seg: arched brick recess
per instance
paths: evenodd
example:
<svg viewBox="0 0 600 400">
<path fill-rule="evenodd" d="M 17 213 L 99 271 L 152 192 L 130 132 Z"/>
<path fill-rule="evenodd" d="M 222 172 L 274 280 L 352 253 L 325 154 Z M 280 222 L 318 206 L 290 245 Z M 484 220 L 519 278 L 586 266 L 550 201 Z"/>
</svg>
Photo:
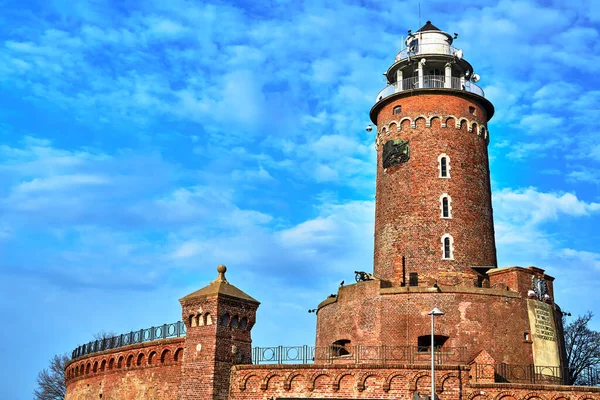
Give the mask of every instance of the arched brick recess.
<svg viewBox="0 0 600 400">
<path fill-rule="evenodd" d="M 289 374 L 288 375 L 284 381 L 284 390 L 288 391 L 291 390 L 292 381 L 297 378 L 299 377 L 303 377 L 303 375 L 301 373 L 297 372 L 293 372 Z"/>
<path fill-rule="evenodd" d="M 407 377 L 402 373 L 396 372 L 392 372 L 394 373 L 389 374 L 386 378 L 383 385 L 383 391 L 387 392 L 390 391 L 392 382 L 394 378 L 400 378 L 404 379 Z"/>
<path fill-rule="evenodd" d="M 451 394 L 453 393 L 456 394 L 460 392 L 461 388 L 460 378 L 458 376 L 448 375 L 442 380 L 440 384 L 436 386 L 436 390 L 440 393 Z"/>
<path fill-rule="evenodd" d="M 539 393 L 535 392 L 530 392 L 523 397 L 523 400 L 546 400 L 546 397 Z"/>
<path fill-rule="evenodd" d="M 466 399 L 469 400 L 487 400 L 489 399 L 487 395 L 485 394 L 478 393 L 476 392 L 477 393 L 473 393 Z"/>
<path fill-rule="evenodd" d="M 500 392 L 494 399 L 495 400 L 517 400 L 517 396 L 512 392 L 506 391 L 502 391 L 504 392 Z"/>
<path fill-rule="evenodd" d="M 357 379 L 357 383 L 356 387 L 358 391 L 363 391 L 365 390 L 365 386 L 366 380 L 370 377 L 376 377 L 378 376 L 374 373 L 370 372 L 365 372 L 360 375 Z"/>
<path fill-rule="evenodd" d="M 264 377 L 260 387 L 262 391 L 263 390 L 267 390 L 269 387 L 269 383 L 273 378 L 277 377 L 281 378 L 281 376 L 277 373 L 272 373 L 268 374 Z"/>
<path fill-rule="evenodd" d="M 340 383 L 343 378 L 347 376 L 353 376 L 353 374 L 348 372 L 344 372 L 337 374 L 333 379 L 332 387 L 334 391 L 335 391 L 339 390 L 340 386 Z"/>
<path fill-rule="evenodd" d="M 242 391 L 246 390 L 247 384 L 250 378 L 255 377 L 258 379 L 258 377 L 257 375 L 253 373 L 249 373 L 242 378 L 239 383 L 239 390 Z"/>
<path fill-rule="evenodd" d="M 316 382 L 318 378 L 324 377 L 325 379 L 325 377 L 330 379 L 331 377 L 329 374 L 325 373 L 318 371 L 320 372 L 317 372 L 313 373 L 309 380 L 308 389 L 311 391 L 315 390 L 316 386 Z"/>
<path fill-rule="evenodd" d="M 562 394 L 556 394 L 549 399 L 551 400 L 570 400 L 570 397 Z"/>
<path fill-rule="evenodd" d="M 411 380 L 410 386 L 410 390 L 415 391 L 417 390 L 417 385 L 419 380 L 424 377 L 430 378 L 430 373 L 428 372 L 423 371 L 414 375 L 412 379 Z"/>
</svg>

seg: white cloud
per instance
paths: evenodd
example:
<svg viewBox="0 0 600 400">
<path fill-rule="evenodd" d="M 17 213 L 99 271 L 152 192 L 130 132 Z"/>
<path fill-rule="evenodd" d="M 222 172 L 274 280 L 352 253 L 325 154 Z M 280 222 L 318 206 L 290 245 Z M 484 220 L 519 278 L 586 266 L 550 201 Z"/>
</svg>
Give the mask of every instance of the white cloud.
<svg viewBox="0 0 600 400">
<path fill-rule="evenodd" d="M 600 203 L 591 202 L 587 202 L 580 200 L 572 193 L 545 193 L 537 191 L 534 187 L 520 190 L 505 189 L 493 193 L 494 207 L 497 213 L 502 216 L 502 220 L 506 220 L 516 222 L 523 224 L 537 224 L 551 220 L 555 220 L 562 215 L 577 217 L 588 216 L 595 213 L 600 212 Z"/>
</svg>

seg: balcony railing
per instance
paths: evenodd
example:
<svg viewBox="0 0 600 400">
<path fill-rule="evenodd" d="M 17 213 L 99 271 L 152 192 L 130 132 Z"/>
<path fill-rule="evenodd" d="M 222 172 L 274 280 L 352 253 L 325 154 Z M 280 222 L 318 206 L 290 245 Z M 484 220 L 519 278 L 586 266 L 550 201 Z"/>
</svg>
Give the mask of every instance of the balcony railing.
<svg viewBox="0 0 600 400">
<path fill-rule="evenodd" d="M 376 101 L 380 101 L 396 93 L 410 90 L 426 88 L 443 88 L 459 90 L 464 90 L 478 95 L 484 97 L 484 91 L 472 82 L 456 77 L 451 77 L 449 81 L 443 75 L 423 75 L 422 83 L 421 85 L 419 77 L 412 77 L 403 79 L 402 81 L 387 85 L 384 89 L 379 92 Z"/>
<path fill-rule="evenodd" d="M 440 54 L 445 55 L 454 56 L 458 49 L 450 45 L 446 42 L 428 42 L 416 45 L 410 53 L 411 57 L 420 55 L 433 54 Z M 409 48 L 407 47 L 399 52 L 396 57 L 396 60 L 400 61 L 399 60 L 407 58 L 409 54 Z"/>
<path fill-rule="evenodd" d="M 106 350 L 113 349 L 133 344 L 175 337 L 186 336 L 186 329 L 185 324 L 181 321 L 169 324 L 165 324 L 158 326 L 131 332 L 112 337 L 102 338 L 77 347 L 72 353 L 72 359 L 84 356 L 90 354 Z"/>
<path fill-rule="evenodd" d="M 339 363 L 358 364 L 362 363 L 381 364 L 397 363 L 408 364 L 427 364 L 431 362 L 431 355 L 429 347 L 405 346 L 334 346 L 315 347 L 314 346 L 297 346 L 257 347 L 252 349 L 252 358 L 253 364 L 310 364 Z M 454 348 L 439 348 L 435 350 L 435 364 L 464 364 L 468 362 L 467 357 L 466 347 L 456 347 Z"/>
</svg>

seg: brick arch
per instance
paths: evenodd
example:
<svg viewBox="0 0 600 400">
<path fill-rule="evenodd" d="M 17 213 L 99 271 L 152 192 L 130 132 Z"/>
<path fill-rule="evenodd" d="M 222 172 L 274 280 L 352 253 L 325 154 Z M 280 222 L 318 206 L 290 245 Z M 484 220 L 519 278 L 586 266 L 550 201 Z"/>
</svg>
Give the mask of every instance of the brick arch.
<svg viewBox="0 0 600 400">
<path fill-rule="evenodd" d="M 103 359 L 100 364 L 100 370 L 101 372 L 105 371 L 107 362 L 106 359 Z"/>
<path fill-rule="evenodd" d="M 425 120 L 425 124 L 427 128 L 427 117 L 424 115 L 418 115 L 412 122 L 412 128 L 416 128 L 417 124 L 417 120 L 418 121 L 422 119 L 424 122 Z"/>
<path fill-rule="evenodd" d="M 551 400 L 570 400 L 570 397 L 562 394 L 556 394 L 549 399 Z"/>
<path fill-rule="evenodd" d="M 399 126 L 397 122 L 395 121 L 393 121 L 388 124 L 388 130 L 391 132 L 398 131 L 398 126 Z"/>
<path fill-rule="evenodd" d="M 117 368 L 122 368 L 123 366 L 124 357 L 122 354 L 118 359 L 117 364 Z"/>
<path fill-rule="evenodd" d="M 132 366 L 133 362 L 134 356 L 133 354 L 129 354 L 126 359 L 126 367 L 128 368 Z"/>
<path fill-rule="evenodd" d="M 502 392 L 501 392 L 493 399 L 495 400 L 499 400 L 504 399 L 507 397 L 511 397 L 514 399 L 512 400 L 516 400 L 517 398 L 516 394 L 514 392 L 504 391 Z"/>
<path fill-rule="evenodd" d="M 177 348 L 174 353 L 173 358 L 174 361 L 178 362 L 182 361 L 183 352 L 183 348 L 179 347 L 181 348 Z"/>
<path fill-rule="evenodd" d="M 452 119 L 454 120 L 454 124 L 456 127 L 457 119 L 455 116 L 451 115 L 444 117 L 442 125 L 442 127 L 446 127 L 448 126 L 448 122 L 451 118 Z"/>
<path fill-rule="evenodd" d="M 91 368 L 91 364 L 89 361 L 86 366 L 85 373 L 86 375 L 90 373 Z"/>
<path fill-rule="evenodd" d="M 414 375 L 410 383 L 410 390 L 415 391 L 417 390 L 417 383 L 420 378 L 425 377 L 430 377 L 430 373 L 428 372 L 423 371 Z"/>
<path fill-rule="evenodd" d="M 257 377 L 259 376 L 254 373 L 247 373 L 240 381 L 238 387 L 240 391 L 245 391 L 247 384 L 248 380 L 253 377 Z"/>
<path fill-rule="evenodd" d="M 108 370 L 110 370 L 114 369 L 115 359 L 114 357 L 111 357 L 108 362 Z"/>
<path fill-rule="evenodd" d="M 171 351 L 169 349 L 165 349 L 161 354 L 161 356 L 160 360 L 162 364 L 172 361 Z"/>
<path fill-rule="evenodd" d="M 149 365 L 157 364 L 157 352 L 155 351 L 151 351 L 148 356 L 147 363 Z"/>
<path fill-rule="evenodd" d="M 406 378 L 406 375 L 403 374 L 399 372 L 394 372 L 390 374 L 385 378 L 383 386 L 383 390 L 384 392 L 388 392 L 390 390 L 392 381 L 394 378 L 399 377 Z"/>
<path fill-rule="evenodd" d="M 427 126 L 430 127 L 432 126 L 432 121 L 437 120 L 440 124 L 441 127 L 441 117 L 437 115 L 436 115 L 429 117 L 429 118 L 427 122 Z"/>
<path fill-rule="evenodd" d="M 303 377 L 303 375 L 301 373 L 297 372 L 291 372 L 285 379 L 283 384 L 284 390 L 288 391 L 291 390 L 291 385 L 293 380 L 297 377 Z"/>
<path fill-rule="evenodd" d="M 321 376 L 326 376 L 329 378 L 331 378 L 332 377 L 328 374 L 324 372 L 319 372 L 316 372 L 311 375 L 308 382 L 308 389 L 309 391 L 313 391 L 315 388 L 315 384 L 317 379 Z"/>
<path fill-rule="evenodd" d="M 97 360 L 93 363 L 93 367 L 92 369 L 93 373 L 97 373 L 98 371 L 98 362 Z"/>
<path fill-rule="evenodd" d="M 546 397 L 543 395 L 537 392 L 530 392 L 523 397 L 523 400 L 531 400 L 529 399 L 535 400 L 537 399 L 542 400 L 546 400 Z"/>
<path fill-rule="evenodd" d="M 356 387 L 358 391 L 364 391 L 366 386 L 365 385 L 366 380 L 371 376 L 375 377 L 379 377 L 373 372 L 366 372 L 364 373 L 363 373 L 357 378 Z"/>
<path fill-rule="evenodd" d="M 403 123 L 406 121 L 409 121 L 409 126 L 414 128 L 412 119 L 409 117 L 405 117 L 401 119 L 398 126 L 399 126 L 400 130 L 402 130 Z"/>
<path fill-rule="evenodd" d="M 474 392 L 476 393 L 472 393 L 467 399 L 468 400 L 487 400 L 490 398 L 485 394 L 483 394 L 479 392 Z"/>
<path fill-rule="evenodd" d="M 460 382 L 460 378 L 458 374 L 454 372 L 450 372 L 443 375 L 437 379 L 436 386 L 441 388 L 443 392 L 445 390 L 444 386 L 447 380 L 448 380 L 452 378 L 458 379 Z"/>
<path fill-rule="evenodd" d="M 190 314 L 188 318 L 189 322 L 189 326 L 192 327 L 196 327 L 197 325 L 197 316 L 193 314 L 191 316 Z"/>
<path fill-rule="evenodd" d="M 469 131 L 470 131 L 469 125 L 469 121 L 468 119 L 463 117 L 457 120 L 456 121 L 456 129 L 462 129 L 463 123 L 467 126 Z"/>
<path fill-rule="evenodd" d="M 593 400 L 593 398 L 588 396 L 589 395 L 585 395 L 585 394 L 581 396 L 576 400 Z"/>
<path fill-rule="evenodd" d="M 273 372 L 274 373 L 270 373 L 265 376 L 260 386 L 261 390 L 263 390 L 263 391 L 268 389 L 268 385 L 270 380 L 275 377 L 280 377 L 281 379 L 281 375 L 277 373 Z"/>
<path fill-rule="evenodd" d="M 473 132 L 478 133 L 479 129 L 478 130 L 479 124 L 475 121 L 470 121 L 469 123 L 468 130 L 469 132 Z"/>
<path fill-rule="evenodd" d="M 144 362 L 145 356 L 146 355 L 142 352 L 140 352 L 137 357 L 136 360 L 136 366 L 142 366 Z"/>
<path fill-rule="evenodd" d="M 345 377 L 348 376 L 354 376 L 354 374 L 349 372 L 341 372 L 334 376 L 332 386 L 334 391 L 340 390 L 339 389 L 341 380 Z"/>
</svg>

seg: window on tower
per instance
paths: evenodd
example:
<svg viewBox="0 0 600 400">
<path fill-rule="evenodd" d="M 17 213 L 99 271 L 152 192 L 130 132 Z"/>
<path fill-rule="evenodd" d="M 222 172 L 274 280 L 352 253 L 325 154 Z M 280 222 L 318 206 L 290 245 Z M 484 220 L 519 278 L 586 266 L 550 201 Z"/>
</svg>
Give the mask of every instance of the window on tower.
<svg viewBox="0 0 600 400">
<path fill-rule="evenodd" d="M 445 193 L 440 197 L 440 200 L 441 218 L 452 218 L 451 213 L 451 199 L 449 195 Z"/>
<path fill-rule="evenodd" d="M 442 259 L 448 260 L 452 260 L 454 259 L 453 254 L 453 239 L 451 235 L 449 234 L 445 234 L 442 238 Z"/>
<path fill-rule="evenodd" d="M 393 109 L 393 113 L 396 114 L 400 114 L 402 110 L 401 111 L 401 106 L 395 106 Z"/>
<path fill-rule="evenodd" d="M 439 177 L 442 178 L 450 178 L 450 161 L 449 157 L 445 154 L 441 154 L 438 158 L 438 163 Z"/>
</svg>

